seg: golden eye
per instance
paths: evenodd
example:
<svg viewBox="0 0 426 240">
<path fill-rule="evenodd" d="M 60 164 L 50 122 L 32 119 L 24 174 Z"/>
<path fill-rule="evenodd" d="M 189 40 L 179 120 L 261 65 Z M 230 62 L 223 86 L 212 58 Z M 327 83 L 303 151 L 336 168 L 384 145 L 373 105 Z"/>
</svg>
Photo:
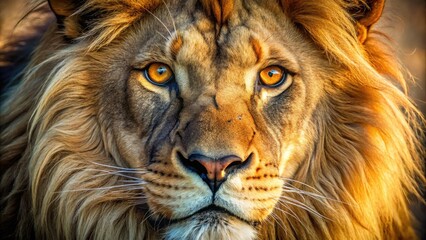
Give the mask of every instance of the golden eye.
<svg viewBox="0 0 426 240">
<path fill-rule="evenodd" d="M 265 68 L 259 73 L 260 81 L 263 85 L 270 87 L 276 87 L 282 84 L 286 79 L 288 74 L 286 70 L 279 66 L 273 65 Z"/>
<path fill-rule="evenodd" d="M 157 62 L 150 64 L 144 71 L 145 77 L 152 83 L 156 85 L 163 85 L 167 83 L 171 80 L 173 79 L 174 75 L 171 69 L 168 65 L 158 62 Z"/>
</svg>

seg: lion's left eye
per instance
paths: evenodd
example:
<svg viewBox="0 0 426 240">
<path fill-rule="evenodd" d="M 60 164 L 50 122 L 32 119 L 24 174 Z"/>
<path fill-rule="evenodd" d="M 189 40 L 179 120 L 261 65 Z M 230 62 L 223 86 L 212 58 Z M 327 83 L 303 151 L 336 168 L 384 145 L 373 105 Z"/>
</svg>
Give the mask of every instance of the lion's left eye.
<svg viewBox="0 0 426 240">
<path fill-rule="evenodd" d="M 279 86 L 286 81 L 286 80 L 288 73 L 284 68 L 276 65 L 272 65 L 267 67 L 260 71 L 259 76 L 261 84 L 268 87 L 277 87 Z"/>
<path fill-rule="evenodd" d="M 171 81 L 174 78 L 174 74 L 170 67 L 166 64 L 158 62 L 154 62 L 156 63 L 152 63 L 145 68 L 144 70 L 144 74 L 147 80 L 156 85 L 158 85 L 162 86 L 166 84 Z"/>
</svg>

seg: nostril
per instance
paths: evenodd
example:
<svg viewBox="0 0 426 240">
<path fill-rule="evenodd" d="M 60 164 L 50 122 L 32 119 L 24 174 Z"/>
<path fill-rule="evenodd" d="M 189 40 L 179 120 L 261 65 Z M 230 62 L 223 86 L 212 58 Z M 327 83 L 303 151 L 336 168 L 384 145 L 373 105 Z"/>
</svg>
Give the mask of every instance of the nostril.
<svg viewBox="0 0 426 240">
<path fill-rule="evenodd" d="M 224 170 L 226 174 L 228 174 L 237 169 L 243 164 L 243 161 L 237 160 L 232 162 L 224 169 Z"/>
<path fill-rule="evenodd" d="M 177 155 L 178 157 L 180 162 L 188 169 L 198 174 L 203 180 L 207 180 L 207 169 L 199 162 L 194 160 L 194 158 L 192 154 L 188 159 L 184 157 L 182 153 L 178 152 Z"/>
</svg>

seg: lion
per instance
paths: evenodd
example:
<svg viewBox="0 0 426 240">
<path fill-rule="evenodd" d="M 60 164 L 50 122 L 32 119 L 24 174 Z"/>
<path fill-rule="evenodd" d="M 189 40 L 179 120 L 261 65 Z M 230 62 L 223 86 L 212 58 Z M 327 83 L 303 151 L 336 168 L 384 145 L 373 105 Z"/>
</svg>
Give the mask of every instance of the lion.
<svg viewBox="0 0 426 240">
<path fill-rule="evenodd" d="M 13 84 L 5 93 L 1 110 L 0 235 L 6 239 L 415 239 L 415 222 L 410 211 L 410 200 L 420 196 L 420 188 L 425 182 L 422 172 L 424 151 L 421 145 L 423 118 L 407 95 L 405 74 L 386 38 L 372 27 L 381 16 L 385 0 L 267 0 L 263 1 L 175 0 L 51 0 L 35 2 L 36 6 L 49 5 L 56 20 L 45 22 L 49 25 L 22 71 L 13 77 Z"/>
</svg>

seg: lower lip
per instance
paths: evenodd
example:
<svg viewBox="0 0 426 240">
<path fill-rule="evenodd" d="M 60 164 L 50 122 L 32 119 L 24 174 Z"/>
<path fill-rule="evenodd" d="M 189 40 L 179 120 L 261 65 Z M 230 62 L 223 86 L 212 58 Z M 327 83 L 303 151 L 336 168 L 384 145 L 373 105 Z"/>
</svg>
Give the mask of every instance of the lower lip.
<svg viewBox="0 0 426 240">
<path fill-rule="evenodd" d="M 235 218 L 252 226 L 257 226 L 259 222 L 249 222 L 237 216 L 236 216 L 227 210 L 223 208 L 216 206 L 211 206 L 201 209 L 194 213 L 186 217 L 178 219 L 166 219 L 162 218 L 161 220 L 149 219 L 150 225 L 156 229 L 160 229 L 171 225 L 180 223 L 192 219 L 196 219 L 205 220 L 206 218 L 213 219 L 216 221 L 220 221 L 222 218 L 225 222 L 225 220 L 231 217 Z"/>
</svg>

